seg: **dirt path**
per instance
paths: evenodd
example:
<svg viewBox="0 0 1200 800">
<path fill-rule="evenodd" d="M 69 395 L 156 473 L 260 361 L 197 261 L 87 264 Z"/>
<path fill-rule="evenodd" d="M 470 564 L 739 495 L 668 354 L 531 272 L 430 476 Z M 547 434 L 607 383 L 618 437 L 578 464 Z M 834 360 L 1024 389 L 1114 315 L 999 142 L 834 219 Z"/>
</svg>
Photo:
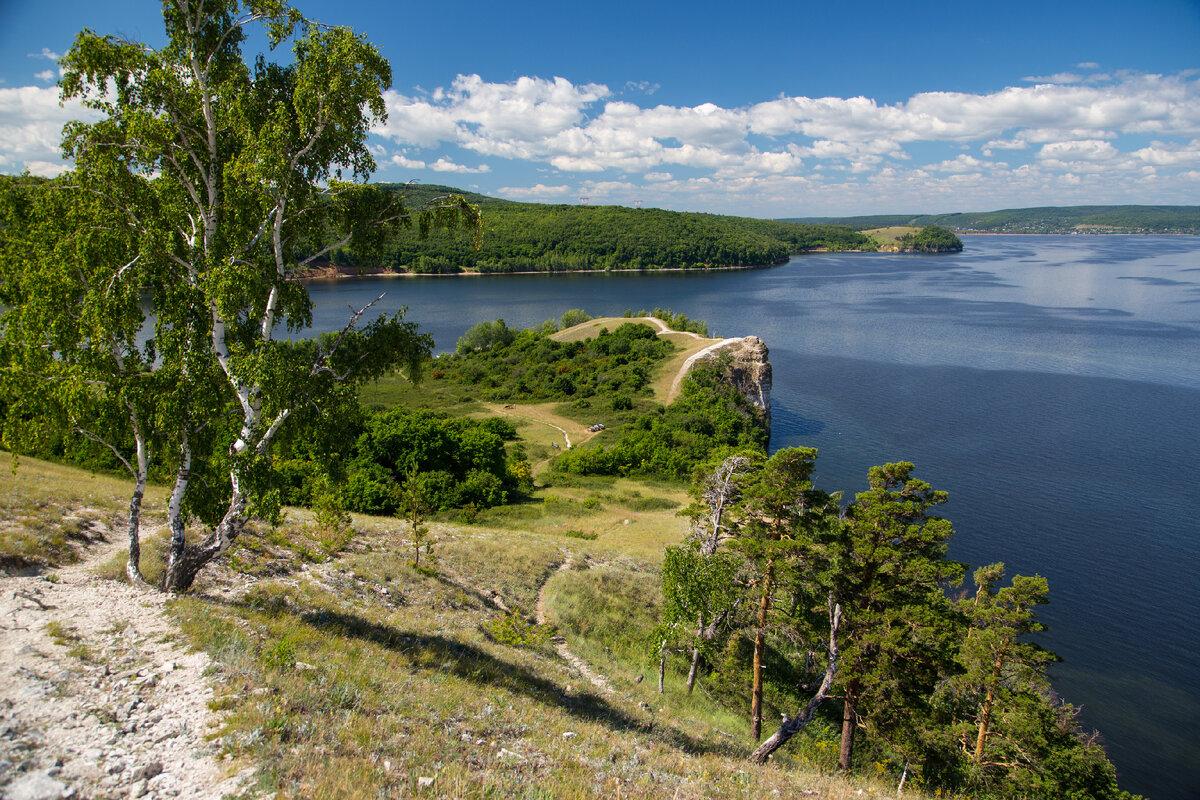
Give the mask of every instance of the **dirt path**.
<svg viewBox="0 0 1200 800">
<path fill-rule="evenodd" d="M 562 637 L 554 637 L 552 641 L 559 656 L 573 667 L 596 688 L 607 694 L 613 694 L 613 690 L 607 679 L 595 671 L 582 659 L 570 651 Z M 547 579 L 539 589 L 536 602 L 535 613 L 535 621 L 539 624 L 544 624 L 546 620 L 545 597 L 545 591 L 548 584 L 556 574 L 571 569 L 573 565 L 573 556 L 568 553 L 561 564 Z"/>
<path fill-rule="evenodd" d="M 702 339 L 707 338 L 694 332 L 688 331 L 678 331 L 670 328 L 660 319 L 653 317 L 636 318 L 639 321 L 644 321 L 649 323 L 658 328 L 658 335 L 669 334 L 677 334 L 697 339 Z"/>
<path fill-rule="evenodd" d="M 574 445 L 571 437 L 573 432 L 577 442 L 589 441 L 598 432 L 589 430 L 582 424 L 555 414 L 538 405 L 503 405 L 483 403 L 483 405 L 491 412 L 501 415 L 525 420 L 557 430 L 562 435 L 564 444 L 560 449 L 565 450 L 571 449 Z M 536 476 L 555 456 L 551 456 L 531 466 L 532 473 Z"/>
<path fill-rule="evenodd" d="M 81 563 L 51 571 L 42 577 L 0 577 L 0 795 L 10 800 L 50 800 L 54 798 L 191 798 L 214 800 L 243 791 L 251 770 L 229 777 L 229 765 L 217 763 L 217 745 L 205 739 L 215 718 L 207 707 L 213 692 L 204 673 L 210 662 L 206 654 L 188 651 L 175 642 L 175 630 L 164 610 L 168 595 L 96 577 L 91 570 L 124 547 L 123 536 L 94 521 L 88 525 L 98 543 L 87 550 Z"/>
<path fill-rule="evenodd" d="M 689 356 L 680 367 L 672 383 L 664 404 L 669 404 L 678 396 L 683 380 L 687 376 L 696 360 L 704 357 L 716 350 L 741 342 L 743 338 L 733 338 L 720 340 Z"/>
</svg>

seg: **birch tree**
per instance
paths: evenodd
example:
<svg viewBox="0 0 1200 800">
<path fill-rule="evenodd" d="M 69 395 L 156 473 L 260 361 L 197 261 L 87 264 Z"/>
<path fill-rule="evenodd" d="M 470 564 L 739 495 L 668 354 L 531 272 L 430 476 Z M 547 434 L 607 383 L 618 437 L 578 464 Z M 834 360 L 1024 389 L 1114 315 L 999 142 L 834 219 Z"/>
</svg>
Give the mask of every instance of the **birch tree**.
<svg viewBox="0 0 1200 800">
<path fill-rule="evenodd" d="M 347 387 L 399 362 L 414 368 L 428 354 L 431 343 L 398 315 L 355 330 L 368 308 L 353 309 L 344 331 L 307 347 L 277 339 L 278 330 L 301 331 L 311 322 L 311 301 L 293 275 L 345 245 L 368 257 L 391 229 L 417 221 L 423 230 L 465 224 L 478 230 L 477 212 L 458 197 L 409 211 L 399 199 L 362 184 L 375 166 L 365 141 L 369 130 L 385 118 L 383 92 L 391 85 L 390 67 L 371 44 L 350 29 L 313 24 L 279 0 L 165 0 L 166 45 L 160 49 L 84 30 L 63 60 L 62 98 L 79 100 L 102 115 L 100 122 L 69 124 L 64 131 L 64 150 L 76 163 L 78 184 L 117 214 L 142 255 L 161 272 L 153 294 L 155 369 L 171 371 L 169 452 L 161 455 L 175 476 L 167 510 L 171 539 L 164 587 L 175 592 L 189 588 L 200 569 L 231 546 L 251 515 L 275 511 L 268 487 L 271 448 L 289 421 L 304 413 L 319 416 L 349 397 Z M 291 51 L 286 63 L 259 56 L 251 67 L 240 50 L 250 25 L 262 26 L 273 51 Z M 184 533 L 192 517 L 212 524 L 201 540 L 189 543 Z"/>
</svg>

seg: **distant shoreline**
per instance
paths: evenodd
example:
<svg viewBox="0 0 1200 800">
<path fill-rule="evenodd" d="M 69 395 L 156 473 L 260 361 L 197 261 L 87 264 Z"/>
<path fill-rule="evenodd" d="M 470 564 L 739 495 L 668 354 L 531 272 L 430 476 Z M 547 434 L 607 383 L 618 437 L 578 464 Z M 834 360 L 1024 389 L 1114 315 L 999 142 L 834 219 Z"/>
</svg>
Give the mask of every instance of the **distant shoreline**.
<svg viewBox="0 0 1200 800">
<path fill-rule="evenodd" d="M 1200 236 L 1200 234 L 1181 232 L 1153 232 L 1143 233 L 1120 231 L 1058 232 L 1044 232 L 1040 233 L 996 231 L 969 231 L 953 230 L 957 236 L 1092 236 Z"/>
<path fill-rule="evenodd" d="M 609 274 L 626 273 L 648 274 L 667 273 L 697 273 L 770 269 L 783 264 L 786 260 L 775 264 L 763 265 L 712 267 L 699 268 L 607 269 L 541 270 L 482 272 L 465 270 L 452 273 L 417 273 L 409 271 L 398 272 L 388 268 L 377 267 L 363 268 L 349 268 L 345 271 L 332 267 L 308 271 L 304 274 L 292 276 L 291 280 L 304 283 L 334 283 L 362 278 L 421 278 L 426 277 L 445 278 L 482 277 L 522 275 Z"/>
</svg>

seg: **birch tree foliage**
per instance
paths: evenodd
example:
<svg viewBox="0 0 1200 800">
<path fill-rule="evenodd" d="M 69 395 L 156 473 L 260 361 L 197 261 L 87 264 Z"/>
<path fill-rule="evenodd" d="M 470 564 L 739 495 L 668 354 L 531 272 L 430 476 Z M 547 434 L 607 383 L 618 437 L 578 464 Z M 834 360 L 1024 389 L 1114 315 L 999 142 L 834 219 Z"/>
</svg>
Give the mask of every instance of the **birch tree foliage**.
<svg viewBox="0 0 1200 800">
<path fill-rule="evenodd" d="M 155 355 L 152 342 L 138 343 L 138 333 L 142 326 L 141 289 L 148 279 L 146 264 L 117 212 L 94 195 L 82 191 L 70 174 L 51 181 L 22 176 L 5 180 L 0 187 L 0 333 L 0 386 L 0 434 L 5 447 L 14 452 L 60 453 L 92 467 L 118 463 L 134 481 L 128 520 L 131 555 L 128 571 L 131 580 L 140 582 L 139 541 L 141 503 L 154 451 L 161 442 L 161 398 L 169 373 L 151 368 Z"/>
<path fill-rule="evenodd" d="M 478 228 L 478 212 L 459 198 L 447 198 L 415 210 L 362 183 L 376 166 L 365 142 L 370 128 L 385 118 L 383 94 L 392 81 L 389 64 L 365 38 L 348 29 L 314 24 L 278 0 L 165 0 L 166 45 L 160 49 L 84 30 L 63 60 L 62 93 L 101 113 L 99 122 L 74 122 L 64 129 L 64 152 L 76 162 L 78 183 L 118 216 L 152 274 L 155 366 L 177 376 L 168 397 L 174 429 L 165 459 L 175 478 L 167 515 L 173 534 L 165 588 L 186 590 L 201 567 L 230 546 L 252 512 L 270 513 L 270 449 L 286 425 L 304 415 L 315 419 L 352 396 L 348 387 L 397 362 L 416 366 L 432 345 L 399 315 L 353 330 L 367 309 L 353 309 L 345 331 L 307 347 L 276 339 L 280 327 L 299 332 L 311 323 L 311 303 L 304 287 L 288 278 L 338 247 L 350 246 L 368 259 L 390 231 L 402 225 Z M 240 50 L 249 25 L 263 25 L 275 59 L 260 55 L 250 66 Z M 200 542 L 186 543 L 183 531 L 193 515 L 215 526 Z"/>
</svg>

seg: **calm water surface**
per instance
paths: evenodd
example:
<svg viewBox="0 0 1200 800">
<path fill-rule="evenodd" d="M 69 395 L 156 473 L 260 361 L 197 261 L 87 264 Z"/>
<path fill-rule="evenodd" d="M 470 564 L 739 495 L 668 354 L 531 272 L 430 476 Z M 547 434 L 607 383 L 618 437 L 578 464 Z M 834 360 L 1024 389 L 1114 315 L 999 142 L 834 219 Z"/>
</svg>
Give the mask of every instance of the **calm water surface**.
<svg viewBox="0 0 1200 800">
<path fill-rule="evenodd" d="M 379 279 L 312 286 L 318 328 L 332 330 L 344 325 L 347 303 L 360 305 L 387 289 L 383 311 L 409 305 L 409 318 L 434 335 L 439 350 L 452 350 L 457 338 L 474 322 L 502 317 L 512 326 L 529 327 L 577 306 L 598 317 L 662 305 L 707 321 L 713 336 L 760 335 L 769 345 L 775 374 L 773 447 L 818 446 L 820 486 L 852 493 L 864 489 L 867 467 L 888 461 L 913 460 L 918 474 L 951 494 L 945 513 L 957 530 L 950 556 L 975 566 L 1003 560 L 1011 573 L 1040 573 L 1050 580 L 1052 602 L 1042 615 L 1051 629 L 1042 642 L 1065 658 L 1052 672 L 1057 691 L 1084 709 L 1083 722 L 1102 731 L 1125 788 L 1162 800 L 1200 797 L 1200 604 L 1197 600 L 1200 534 L 1200 237 L 1025 237 L 974 236 L 960 255 L 813 254 L 771 270 L 701 274 L 517 276 Z"/>
</svg>

